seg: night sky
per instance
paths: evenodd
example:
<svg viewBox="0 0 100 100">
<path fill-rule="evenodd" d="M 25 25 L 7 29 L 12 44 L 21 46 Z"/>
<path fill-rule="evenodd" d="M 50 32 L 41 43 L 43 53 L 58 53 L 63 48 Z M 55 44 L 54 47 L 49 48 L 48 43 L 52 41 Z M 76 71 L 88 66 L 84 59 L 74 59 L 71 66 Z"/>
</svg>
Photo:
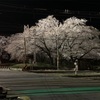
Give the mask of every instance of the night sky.
<svg viewBox="0 0 100 100">
<path fill-rule="evenodd" d="M 6 36 L 20 32 L 23 32 L 23 26 L 29 24 L 29 26 L 35 25 L 35 24 L 39 19 L 47 17 L 49 15 L 53 15 L 58 19 L 61 21 L 62 21 L 67 18 L 74 16 L 78 17 L 79 18 L 85 18 L 90 21 L 86 24 L 92 25 L 97 28 L 100 29 L 100 18 L 99 14 L 100 10 L 100 5 L 99 1 L 95 0 L 0 0 L 0 35 L 6 35 Z M 66 14 L 65 11 L 69 11 L 70 12 L 74 11 L 78 12 L 78 14 L 76 13 Z M 92 12 L 93 13 L 89 15 L 90 12 Z M 84 14 L 81 12 L 85 12 Z"/>
</svg>

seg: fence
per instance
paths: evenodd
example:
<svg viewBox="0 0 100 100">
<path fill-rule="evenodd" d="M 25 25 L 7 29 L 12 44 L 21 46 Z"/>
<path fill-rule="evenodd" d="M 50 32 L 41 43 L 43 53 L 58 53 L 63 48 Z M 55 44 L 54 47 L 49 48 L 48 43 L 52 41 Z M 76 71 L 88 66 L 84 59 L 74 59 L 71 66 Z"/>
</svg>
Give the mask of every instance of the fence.
<svg viewBox="0 0 100 100">
<path fill-rule="evenodd" d="M 0 64 L 0 69 L 10 69 L 10 65 L 8 64 Z"/>
</svg>

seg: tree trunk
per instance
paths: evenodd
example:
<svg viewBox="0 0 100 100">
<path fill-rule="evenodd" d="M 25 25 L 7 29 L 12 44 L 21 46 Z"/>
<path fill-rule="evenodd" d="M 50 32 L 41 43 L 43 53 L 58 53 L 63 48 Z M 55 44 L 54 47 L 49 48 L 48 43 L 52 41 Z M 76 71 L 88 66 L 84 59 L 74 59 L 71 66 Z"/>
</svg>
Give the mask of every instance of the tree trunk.
<svg viewBox="0 0 100 100">
<path fill-rule="evenodd" d="M 53 58 L 53 56 L 52 58 L 50 54 L 47 56 L 49 56 L 50 62 L 53 66 L 54 65 Z"/>
<path fill-rule="evenodd" d="M 34 51 L 33 56 L 32 64 L 36 65 L 37 63 L 36 51 Z"/>
<path fill-rule="evenodd" d="M 59 70 L 59 53 L 57 49 L 57 70 Z"/>
<path fill-rule="evenodd" d="M 75 68 L 74 67 L 75 75 L 77 75 L 78 71 L 78 60 L 75 60 L 74 64 Z"/>
<path fill-rule="evenodd" d="M 0 59 L 0 64 L 2 64 L 1 60 Z"/>
<path fill-rule="evenodd" d="M 36 38 L 34 41 L 34 53 L 33 54 L 34 64 L 37 64 L 37 60 L 36 53 L 37 55 L 36 48 Z"/>
</svg>

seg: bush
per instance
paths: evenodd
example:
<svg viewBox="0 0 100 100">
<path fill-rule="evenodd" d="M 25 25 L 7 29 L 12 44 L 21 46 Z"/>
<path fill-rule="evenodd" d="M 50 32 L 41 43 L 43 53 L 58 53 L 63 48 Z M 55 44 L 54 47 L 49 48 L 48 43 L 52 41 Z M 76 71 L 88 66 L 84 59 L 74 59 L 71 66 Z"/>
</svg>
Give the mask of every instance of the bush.
<svg viewBox="0 0 100 100">
<path fill-rule="evenodd" d="M 58 69 L 54 66 L 49 64 L 40 63 L 38 63 L 34 65 L 32 64 L 33 65 L 28 65 L 26 68 L 26 70 L 50 70 L 48 69 L 53 70 Z"/>
<path fill-rule="evenodd" d="M 26 67 L 25 64 L 21 63 L 17 64 L 11 64 L 11 66 L 9 67 L 14 68 L 22 68 L 24 70 L 46 70 L 51 69 L 52 70 L 56 69 L 56 67 L 52 65 L 43 63 L 31 64 L 26 64 Z"/>
<path fill-rule="evenodd" d="M 22 68 L 26 65 L 24 64 L 14 64 L 10 67 L 15 68 Z"/>
</svg>

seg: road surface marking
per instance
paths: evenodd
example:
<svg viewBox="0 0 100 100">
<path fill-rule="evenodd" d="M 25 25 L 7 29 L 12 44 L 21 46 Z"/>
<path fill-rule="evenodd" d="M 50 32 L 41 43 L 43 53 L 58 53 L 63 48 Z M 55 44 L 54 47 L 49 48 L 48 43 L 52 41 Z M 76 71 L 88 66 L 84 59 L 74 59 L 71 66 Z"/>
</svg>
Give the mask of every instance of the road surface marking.
<svg viewBox="0 0 100 100">
<path fill-rule="evenodd" d="M 59 88 L 53 89 L 55 88 L 51 89 L 52 88 L 48 89 L 41 89 L 27 90 L 18 90 L 17 92 L 22 94 L 31 95 L 42 95 L 55 94 L 71 94 L 84 93 L 89 93 L 100 92 L 100 87 L 82 87 L 78 88 Z"/>
</svg>

